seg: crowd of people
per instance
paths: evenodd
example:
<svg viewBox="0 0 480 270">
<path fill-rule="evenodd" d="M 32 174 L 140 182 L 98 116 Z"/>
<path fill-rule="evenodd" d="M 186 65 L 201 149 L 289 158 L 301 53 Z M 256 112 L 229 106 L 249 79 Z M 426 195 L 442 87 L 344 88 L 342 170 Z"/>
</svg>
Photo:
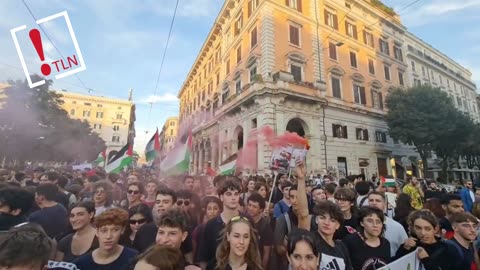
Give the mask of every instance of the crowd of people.
<svg viewBox="0 0 480 270">
<path fill-rule="evenodd" d="M 456 270 L 479 269 L 477 235 L 479 231 L 480 201 L 476 199 L 472 181 L 465 180 L 463 189 L 458 193 L 449 193 L 439 189 L 434 181 L 422 182 L 410 176 L 403 188 L 396 183 L 366 180 L 362 174 L 337 180 L 327 175 L 316 179 L 307 176 L 305 166 L 300 162 L 290 175 L 240 176 L 216 176 L 211 180 L 205 177 L 187 176 L 159 178 L 155 171 L 143 169 L 117 174 L 105 174 L 101 168 L 87 171 L 37 168 L 29 172 L 5 171 L 0 177 L 0 270 L 46 269 L 175 270 L 183 269 L 282 270 L 371 270 L 378 269 L 413 252 L 426 270 Z"/>
</svg>

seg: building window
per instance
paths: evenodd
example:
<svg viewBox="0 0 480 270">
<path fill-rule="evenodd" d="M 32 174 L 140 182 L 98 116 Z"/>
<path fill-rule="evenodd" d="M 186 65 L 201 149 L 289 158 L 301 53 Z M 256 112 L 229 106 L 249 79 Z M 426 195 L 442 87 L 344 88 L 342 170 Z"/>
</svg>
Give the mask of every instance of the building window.
<svg viewBox="0 0 480 270">
<path fill-rule="evenodd" d="M 170 135 L 173 136 L 173 130 L 170 130 Z"/>
<path fill-rule="evenodd" d="M 353 86 L 354 98 L 354 102 L 358 104 L 366 105 L 366 100 L 365 87 L 354 84 Z"/>
<path fill-rule="evenodd" d="M 391 80 L 390 73 L 390 67 L 388 65 L 384 65 L 384 72 L 385 78 L 388 82 L 389 81 Z"/>
<path fill-rule="evenodd" d="M 97 112 L 96 114 L 96 118 L 103 118 L 103 112 Z"/>
<path fill-rule="evenodd" d="M 72 104 L 76 104 L 77 102 L 76 101 L 72 101 Z"/>
<path fill-rule="evenodd" d="M 341 87 L 340 78 L 335 77 L 331 77 L 332 93 L 333 97 L 342 99 L 341 91 Z"/>
<path fill-rule="evenodd" d="M 380 90 L 381 89 L 372 89 L 371 93 L 372 97 L 372 106 L 377 109 L 383 110 L 384 107 L 383 102 L 383 96 Z"/>
<path fill-rule="evenodd" d="M 368 131 L 367 129 L 357 128 L 356 129 L 356 139 L 359 140 L 363 141 L 367 141 L 369 140 L 369 136 Z"/>
<path fill-rule="evenodd" d="M 243 26 L 243 13 L 239 13 L 241 14 L 237 17 L 234 30 L 234 35 L 237 36 L 240 32 Z"/>
<path fill-rule="evenodd" d="M 364 43 L 369 46 L 373 48 L 375 47 L 374 45 L 374 41 L 373 34 L 369 32 L 364 30 L 363 33 L 364 33 L 363 37 L 364 39 Z"/>
<path fill-rule="evenodd" d="M 425 68 L 423 65 L 422 67 L 422 74 L 425 78 L 426 74 Z"/>
<path fill-rule="evenodd" d="M 116 143 L 120 142 L 120 137 L 115 135 L 113 136 L 112 137 L 112 142 L 116 142 Z"/>
<path fill-rule="evenodd" d="M 293 64 L 290 64 L 290 72 L 293 76 L 294 77 L 294 81 L 299 82 L 303 81 L 302 80 L 302 67 L 300 65 L 291 63 Z"/>
<path fill-rule="evenodd" d="M 217 48 L 217 50 L 215 54 L 215 63 L 218 63 L 219 62 L 221 57 L 221 53 L 220 48 Z"/>
<path fill-rule="evenodd" d="M 395 59 L 403 62 L 403 55 L 402 51 L 400 47 L 394 46 L 394 57 Z"/>
<path fill-rule="evenodd" d="M 249 82 L 253 82 L 254 81 L 257 74 L 257 65 L 255 64 L 249 68 Z"/>
<path fill-rule="evenodd" d="M 226 74 L 227 76 L 230 72 L 230 60 L 229 58 L 226 62 Z"/>
<path fill-rule="evenodd" d="M 346 22 L 345 25 L 346 29 L 346 33 L 348 36 L 353 38 L 357 40 L 358 39 L 357 26 L 349 22 Z"/>
<path fill-rule="evenodd" d="M 70 115 L 74 116 L 75 114 L 75 109 L 71 109 L 70 111 Z"/>
<path fill-rule="evenodd" d="M 85 106 L 91 106 L 91 103 L 84 103 Z"/>
<path fill-rule="evenodd" d="M 357 65 L 357 56 L 355 52 L 350 52 L 350 59 L 351 67 L 355 68 L 359 67 Z"/>
<path fill-rule="evenodd" d="M 415 79 L 414 77 L 414 86 L 416 86 L 420 87 L 422 84 L 420 80 L 419 79 Z"/>
<path fill-rule="evenodd" d="M 343 138 L 347 139 L 348 137 L 347 130 L 347 126 L 344 126 L 336 124 L 332 124 L 333 136 L 333 137 L 338 138 Z"/>
<path fill-rule="evenodd" d="M 337 47 L 336 44 L 335 44 L 331 42 L 329 44 L 329 55 L 330 59 L 335 60 L 337 60 L 337 49 L 336 51 Z"/>
<path fill-rule="evenodd" d="M 216 73 L 216 84 L 217 88 L 220 82 L 220 74 L 218 73 Z"/>
<path fill-rule="evenodd" d="M 102 125 L 100 124 L 94 124 L 94 127 L 92 128 L 97 129 L 101 129 L 102 127 Z"/>
<path fill-rule="evenodd" d="M 298 10 L 296 11 L 302 12 L 302 0 L 286 0 L 286 5 L 293 9 Z"/>
<path fill-rule="evenodd" d="M 383 54 L 389 55 L 389 47 L 388 42 L 384 40 L 381 38 L 379 38 L 379 40 L 380 52 L 385 53 Z"/>
<path fill-rule="evenodd" d="M 402 86 L 404 86 L 404 76 L 403 72 L 399 71 L 398 72 L 399 84 Z"/>
<path fill-rule="evenodd" d="M 248 6 L 248 18 L 252 15 L 253 11 L 258 7 L 258 1 L 260 0 L 250 0 Z"/>
<path fill-rule="evenodd" d="M 338 30 L 338 19 L 337 15 L 332 13 L 325 9 L 324 14 L 325 20 L 325 24 L 336 30 Z"/>
<path fill-rule="evenodd" d="M 251 48 L 254 48 L 257 44 L 257 27 L 254 27 L 250 33 Z"/>
<path fill-rule="evenodd" d="M 242 49 L 241 44 L 237 49 L 237 57 L 236 61 L 237 59 L 237 64 L 240 63 L 240 62 L 242 58 Z"/>
<path fill-rule="evenodd" d="M 300 46 L 300 27 L 295 25 L 290 24 L 289 27 L 289 43 L 296 46 Z"/>
<path fill-rule="evenodd" d="M 173 122 L 170 122 L 170 126 L 175 126 L 175 122 L 171 121 Z"/>
<path fill-rule="evenodd" d="M 90 111 L 85 111 L 84 109 L 83 113 L 83 117 L 90 117 Z"/>
<path fill-rule="evenodd" d="M 414 61 L 411 61 L 412 70 L 415 72 L 416 72 L 415 63 Z"/>
<path fill-rule="evenodd" d="M 242 85 L 241 78 L 239 75 L 235 80 L 235 88 L 236 94 L 239 94 L 242 90 Z"/>
<path fill-rule="evenodd" d="M 230 89 L 227 87 L 223 89 L 222 94 L 222 104 L 224 104 L 228 98 L 229 96 Z"/>
<path fill-rule="evenodd" d="M 114 131 L 119 131 L 119 126 L 118 125 L 114 125 L 113 128 Z"/>
<path fill-rule="evenodd" d="M 457 103 L 459 107 L 462 107 L 462 101 L 460 97 L 457 97 Z"/>
<path fill-rule="evenodd" d="M 369 74 L 374 75 L 375 75 L 375 65 L 374 60 L 370 59 L 368 61 L 368 66 Z"/>
<path fill-rule="evenodd" d="M 99 108 L 104 106 L 101 104 L 97 104 L 97 108 L 98 106 Z"/>
<path fill-rule="evenodd" d="M 387 137 L 386 132 L 381 131 L 377 131 L 375 132 L 376 142 L 385 143 L 387 143 Z"/>
<path fill-rule="evenodd" d="M 122 119 L 122 114 L 118 113 L 116 115 L 116 119 L 120 119 L 118 120 Z"/>
</svg>

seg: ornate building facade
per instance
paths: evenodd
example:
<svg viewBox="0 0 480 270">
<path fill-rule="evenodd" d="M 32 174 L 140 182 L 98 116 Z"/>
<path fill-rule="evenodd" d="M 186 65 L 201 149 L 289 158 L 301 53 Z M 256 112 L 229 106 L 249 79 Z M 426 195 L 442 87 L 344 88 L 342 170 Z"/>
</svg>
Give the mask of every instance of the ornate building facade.
<svg viewBox="0 0 480 270">
<path fill-rule="evenodd" d="M 421 165 L 413 148 L 394 141 L 389 137 L 384 119 L 386 112 L 384 100 L 390 88 L 408 86 L 410 76 L 408 63 L 405 54 L 407 29 L 401 24 L 399 16 L 381 3 L 364 0 L 339 1 L 329 0 L 227 0 L 224 4 L 179 93 L 181 124 L 194 125 L 193 134 L 194 138 L 192 172 L 202 174 L 208 166 L 215 168 L 230 156 L 238 152 L 251 137 L 261 126 L 270 125 L 278 135 L 290 130 L 308 139 L 311 147 L 307 157 L 308 170 L 317 173 L 334 170 L 339 176 L 363 173 L 369 178 L 374 174 L 403 177 L 408 170 L 418 175 Z M 263 141 L 257 141 L 250 157 L 258 172 L 270 172 L 269 165 L 272 151 Z"/>
</svg>

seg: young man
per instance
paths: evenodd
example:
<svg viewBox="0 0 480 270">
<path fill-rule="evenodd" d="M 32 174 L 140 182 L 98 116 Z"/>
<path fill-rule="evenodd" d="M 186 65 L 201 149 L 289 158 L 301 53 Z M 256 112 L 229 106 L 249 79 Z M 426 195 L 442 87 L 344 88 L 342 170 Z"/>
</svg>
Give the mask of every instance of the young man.
<svg viewBox="0 0 480 270">
<path fill-rule="evenodd" d="M 57 172 L 51 171 L 50 172 L 44 173 L 40 178 L 40 184 L 47 184 L 45 183 L 53 184 L 57 186 L 58 190 L 55 201 L 61 204 L 67 209 L 69 208 L 69 198 L 66 194 L 62 192 L 58 185 L 58 181 L 60 176 Z"/>
<path fill-rule="evenodd" d="M 80 269 L 109 269 L 128 270 L 131 262 L 138 253 L 137 251 L 123 246 L 119 244 L 120 237 L 124 233 L 128 220 L 128 212 L 119 208 L 115 208 L 107 210 L 95 218 L 95 226 L 97 230 L 96 236 L 97 236 L 99 243 L 99 247 L 91 252 L 81 256 L 72 262 Z"/>
<path fill-rule="evenodd" d="M 40 183 L 40 179 L 41 175 L 45 172 L 45 169 L 42 167 L 38 167 L 34 169 L 33 174 L 33 179 L 26 181 L 25 180 L 25 185 L 28 186 L 35 186 L 35 187 L 39 185 Z"/>
<path fill-rule="evenodd" d="M 34 200 L 34 196 L 27 191 L 17 187 L 6 187 L 0 189 L 0 233 L 3 231 L 7 231 L 11 228 L 19 224 L 23 223 L 27 221 L 26 216 L 28 212 L 32 207 Z"/>
<path fill-rule="evenodd" d="M 58 193 L 58 188 L 53 184 L 40 184 L 37 188 L 35 198 L 37 204 L 40 208 L 40 210 L 36 211 L 29 216 L 29 221 L 41 225 L 49 237 L 54 238 L 60 236 L 64 233 L 67 232 L 69 224 L 67 216 L 68 214 L 66 209 L 62 205 L 57 203 L 55 200 Z"/>
<path fill-rule="evenodd" d="M 472 212 L 473 208 L 473 204 L 475 201 L 475 195 L 473 191 L 473 182 L 470 180 L 465 180 L 464 188 L 460 191 L 460 195 L 463 202 L 463 206 L 465 211 L 468 212 Z"/>
<path fill-rule="evenodd" d="M 31 224 L 22 225 L 11 229 L 0 242 L 0 270 L 16 269 L 20 270 L 24 269 L 41 270 L 46 269 L 50 254 L 54 251 L 54 244 L 39 225 L 31 223 Z"/>
<path fill-rule="evenodd" d="M 273 245 L 273 235 L 270 224 L 269 219 L 263 215 L 265 208 L 266 204 L 265 200 L 259 193 L 254 193 L 248 197 L 247 202 L 247 214 L 252 218 L 254 226 L 258 233 L 259 239 L 258 245 L 260 250 L 260 254 L 262 257 L 262 261 L 264 269 L 268 269 L 268 265 L 270 256 L 271 249 Z"/>
<path fill-rule="evenodd" d="M 384 236 L 390 243 L 391 254 L 395 254 L 400 246 L 404 243 L 408 236 L 405 230 L 401 224 L 386 215 L 385 220 L 385 231 Z M 377 208 L 385 212 L 387 210 L 387 206 L 384 194 L 376 191 L 372 191 L 368 196 L 369 206 Z"/>
<path fill-rule="evenodd" d="M 407 183 L 403 188 L 403 193 L 404 193 L 410 196 L 412 200 L 411 204 L 414 209 L 418 210 L 423 208 L 423 203 L 424 193 L 422 189 L 421 183 L 418 181 L 416 177 L 409 176 L 408 178 L 407 176 Z"/>
<path fill-rule="evenodd" d="M 191 176 L 186 176 L 183 181 L 183 184 L 184 188 L 188 190 L 193 191 L 194 187 L 194 178 Z"/>
<path fill-rule="evenodd" d="M 288 181 L 286 181 L 281 184 L 281 190 L 283 194 L 283 199 L 276 203 L 274 207 L 274 211 L 273 216 L 276 220 L 278 218 L 289 211 L 291 204 L 291 202 L 289 196 L 289 191 L 292 185 L 292 183 Z"/>
<path fill-rule="evenodd" d="M 441 200 L 442 207 L 446 213 L 445 217 L 439 219 L 439 225 L 442 232 L 442 236 L 446 239 L 451 239 L 454 235 L 454 230 L 450 221 L 453 214 L 464 213 L 463 202 L 460 196 L 455 194 L 445 194 Z"/>
<path fill-rule="evenodd" d="M 155 205 L 157 190 L 158 192 L 158 185 L 156 181 L 154 180 L 149 180 L 146 185 L 145 189 L 146 195 L 143 203 L 151 208 Z"/>
<path fill-rule="evenodd" d="M 472 243 L 476 237 L 478 225 L 478 219 L 470 213 L 458 213 L 451 216 L 451 220 L 454 231 L 454 237 L 450 240 L 447 241 L 447 243 L 453 245 L 458 252 L 458 261 L 461 262 L 461 267 L 456 269 L 476 269 L 475 256 L 475 249 Z"/>
<path fill-rule="evenodd" d="M 240 178 L 229 176 L 223 176 L 221 180 L 221 185 L 218 191 L 219 197 L 223 204 L 223 211 L 218 217 L 209 221 L 205 226 L 203 239 L 200 239 L 198 248 L 199 252 L 199 263 L 202 269 L 206 269 L 206 265 L 213 260 L 215 260 L 215 255 L 217 247 L 221 239 L 221 233 L 225 226 L 232 218 L 240 215 L 239 206 L 240 194 L 242 190 Z"/>
<path fill-rule="evenodd" d="M 334 183 L 330 183 L 325 184 L 325 189 L 326 199 L 334 203 L 335 203 L 335 201 L 334 194 L 337 187 L 338 186 Z"/>
</svg>

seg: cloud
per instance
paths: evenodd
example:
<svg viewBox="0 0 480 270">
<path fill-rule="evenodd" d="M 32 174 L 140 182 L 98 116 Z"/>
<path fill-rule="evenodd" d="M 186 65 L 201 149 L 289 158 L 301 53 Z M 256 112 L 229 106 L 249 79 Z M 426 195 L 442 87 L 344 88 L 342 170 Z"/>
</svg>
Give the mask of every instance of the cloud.
<svg viewBox="0 0 480 270">
<path fill-rule="evenodd" d="M 462 21 L 469 20 L 473 18 L 477 18 L 477 13 L 480 9 L 480 0 L 458 0 L 454 1 L 440 0 L 432 0 L 420 7 L 414 9 L 415 5 L 401 13 L 400 11 L 403 22 L 409 27 L 425 25 L 440 21 L 448 21 L 458 23 L 458 19 L 461 19 Z M 452 16 L 460 11 L 465 11 L 461 18 L 456 17 Z M 396 10 L 400 10 L 402 8 L 397 6 Z"/>
<path fill-rule="evenodd" d="M 170 93 L 165 93 L 167 94 L 159 95 L 151 95 L 148 97 L 140 100 L 141 103 L 169 103 L 178 102 L 178 100 L 177 96 Z"/>
</svg>

